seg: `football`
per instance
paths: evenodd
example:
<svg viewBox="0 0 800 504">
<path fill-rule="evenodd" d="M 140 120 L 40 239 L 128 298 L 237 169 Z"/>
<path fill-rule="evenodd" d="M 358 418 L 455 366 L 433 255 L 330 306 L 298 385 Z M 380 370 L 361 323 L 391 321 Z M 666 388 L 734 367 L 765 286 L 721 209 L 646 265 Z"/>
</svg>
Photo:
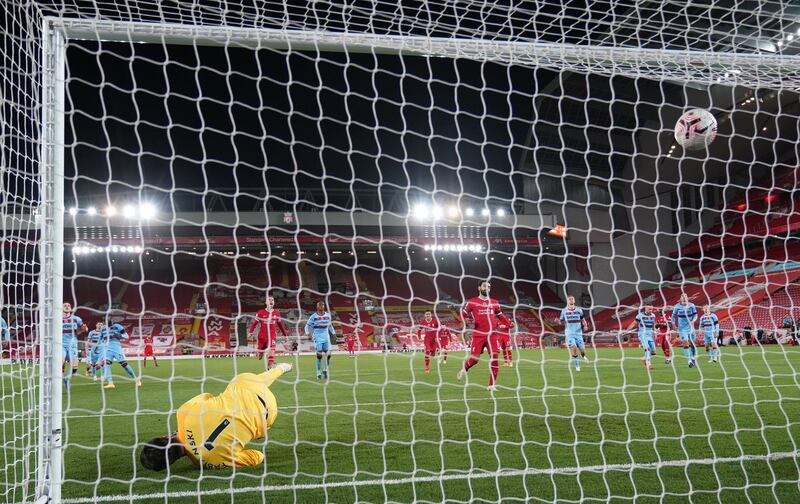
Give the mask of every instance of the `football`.
<svg viewBox="0 0 800 504">
<path fill-rule="evenodd" d="M 695 108 L 687 111 L 680 117 L 675 126 L 674 131 L 674 135 L 677 142 L 686 150 L 699 150 L 707 148 L 716 137 L 717 127 L 717 122 L 712 113 L 707 110 Z"/>
</svg>

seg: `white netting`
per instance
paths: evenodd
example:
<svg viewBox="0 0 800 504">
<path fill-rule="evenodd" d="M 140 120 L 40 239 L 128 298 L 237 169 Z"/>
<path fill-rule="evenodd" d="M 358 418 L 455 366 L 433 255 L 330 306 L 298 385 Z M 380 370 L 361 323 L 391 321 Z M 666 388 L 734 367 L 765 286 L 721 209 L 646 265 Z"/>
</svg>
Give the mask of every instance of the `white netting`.
<svg viewBox="0 0 800 504">
<path fill-rule="evenodd" d="M 26 252 L 37 206 L 64 213 L 64 297 L 92 329 L 96 321 L 121 324 L 131 336 L 123 345 L 141 389 L 113 363 L 114 389 L 104 389 L 80 367 L 64 397 L 62 455 L 57 440 L 37 438 L 41 418 L 61 418 L 59 403 L 44 396 L 38 417 L 37 366 L 3 360 L 3 452 L 7 501 L 27 500 L 39 460 L 38 496 L 59 491 L 42 482 L 50 455 L 64 462 L 59 494 L 68 502 L 133 501 L 142 499 L 392 501 L 591 501 L 698 498 L 788 502 L 800 498 L 797 440 L 799 387 L 792 343 L 797 294 L 797 174 L 798 107 L 795 39 L 799 34 L 787 2 L 719 2 L 686 6 L 657 2 L 596 2 L 582 9 L 558 4 L 511 7 L 493 3 L 464 7 L 447 2 L 335 6 L 313 1 L 303 8 L 257 3 L 94 2 L 14 5 L 4 82 L 19 93 L 8 105 L 28 119 L 4 116 L 3 152 L 4 188 L 15 187 L 4 205 L 4 306 L 14 308 L 15 347 L 53 349 L 34 313 L 36 284 L 50 307 L 61 301 L 48 281 L 35 282 L 36 257 Z M 262 371 L 252 321 L 270 293 L 287 329 L 277 337 L 278 360 L 296 367 L 272 386 L 281 414 L 268 436 L 247 446 L 265 453 L 266 463 L 236 470 L 195 469 L 185 457 L 163 472 L 147 471 L 138 460 L 145 441 L 177 431 L 176 412 L 202 391 L 219 395 L 235 374 Z M 671 368 L 657 358 L 652 372 L 643 367 L 633 318 L 644 303 L 670 314 L 682 291 L 699 307 L 709 303 L 721 320 L 723 360 L 689 369 L 677 347 Z M 469 372 L 466 385 L 455 380 L 468 348 L 461 341 L 461 309 L 487 277 L 511 328 L 512 368 L 500 367 L 495 392 L 485 391 L 492 364 L 487 357 Z M 329 381 L 317 379 L 313 345 L 304 338 L 304 325 L 320 298 L 334 315 L 337 338 Z M 719 121 L 718 136 L 707 151 L 684 152 L 673 137 L 674 122 L 688 108 L 709 109 Z M 590 321 L 588 363 L 566 358 L 558 318 L 568 293 L 575 295 Z M 449 363 L 424 358 L 425 330 L 419 327 L 427 309 L 451 332 Z M 64 204 L 34 191 L 34 173 L 51 182 L 64 170 Z M 41 246 L 62 242 L 58 221 L 47 218 Z M 66 46 L 35 29 L 43 18 Z M 139 359 L 151 341 L 160 366 Z M 43 383 L 61 387 L 61 376 L 44 368 Z M 59 162 L 58 116 L 64 119 L 63 164 Z M 347 357 L 348 339 L 359 355 Z M 53 70 L 64 62 L 64 80 Z"/>
</svg>

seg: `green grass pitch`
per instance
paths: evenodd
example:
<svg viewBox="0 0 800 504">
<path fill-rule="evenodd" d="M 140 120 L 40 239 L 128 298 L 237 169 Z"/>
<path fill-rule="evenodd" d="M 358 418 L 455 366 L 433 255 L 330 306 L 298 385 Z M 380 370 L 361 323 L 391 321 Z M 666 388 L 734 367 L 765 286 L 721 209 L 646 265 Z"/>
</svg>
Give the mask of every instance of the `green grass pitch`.
<svg viewBox="0 0 800 504">
<path fill-rule="evenodd" d="M 66 480 L 62 496 L 69 502 L 95 502 L 105 498 L 136 496 L 140 502 L 179 502 L 413 502 L 473 501 L 566 502 L 800 502 L 798 447 L 800 440 L 800 351 L 774 346 L 765 348 L 723 349 L 721 365 L 708 364 L 701 350 L 699 369 L 689 369 L 679 351 L 671 367 L 657 356 L 653 372 L 643 368 L 640 349 L 588 350 L 592 361 L 575 374 L 564 350 L 531 350 L 515 352 L 515 368 L 501 367 L 498 391 L 487 392 L 488 363 L 484 361 L 470 371 L 467 386 L 455 380 L 463 355 L 452 354 L 446 365 L 433 364 L 430 376 L 423 373 L 423 354 L 364 354 L 353 360 L 342 354 L 333 355 L 331 382 L 316 381 L 313 356 L 278 358 L 295 364 L 295 369 L 271 387 L 279 402 L 279 416 L 265 444 L 266 466 L 244 470 L 200 472 L 185 457 L 173 465 L 170 474 L 146 471 L 137 464 L 139 443 L 174 428 L 174 409 L 199 392 L 220 393 L 234 373 L 263 370 L 263 363 L 252 358 L 161 361 L 159 369 L 134 364 L 145 385 L 138 390 L 116 366 L 117 390 L 107 391 L 81 375 L 74 380 L 64 429 Z"/>
</svg>

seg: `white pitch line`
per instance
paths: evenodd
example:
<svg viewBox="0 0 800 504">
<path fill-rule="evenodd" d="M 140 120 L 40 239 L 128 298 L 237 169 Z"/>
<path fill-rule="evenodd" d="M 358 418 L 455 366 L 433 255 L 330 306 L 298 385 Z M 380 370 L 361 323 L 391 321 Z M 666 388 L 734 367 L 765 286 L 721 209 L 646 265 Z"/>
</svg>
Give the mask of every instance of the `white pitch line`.
<svg viewBox="0 0 800 504">
<path fill-rule="evenodd" d="M 189 491 L 135 495 L 118 495 L 63 499 L 65 504 L 77 504 L 101 502 L 134 501 L 138 500 L 236 494 L 258 492 L 265 494 L 272 492 L 315 490 L 325 489 L 400 485 L 428 483 L 447 481 L 493 479 L 512 477 L 565 475 L 578 475 L 584 473 L 606 473 L 612 471 L 629 472 L 635 470 L 643 470 L 660 469 L 666 467 L 685 467 L 689 465 L 704 465 L 738 463 L 749 461 L 769 461 L 800 457 L 800 451 L 793 452 L 778 452 L 765 455 L 742 455 L 735 457 L 722 457 L 714 459 L 677 460 L 643 463 L 597 465 L 580 467 L 512 469 L 495 471 L 484 471 L 473 473 L 443 473 L 430 476 L 382 479 L 339 481 L 327 483 L 313 483 L 240 488 L 230 487 L 194 492 Z"/>
<path fill-rule="evenodd" d="M 453 399 L 375 402 L 365 403 L 352 403 L 329 405 L 321 404 L 297 406 L 296 407 L 284 406 L 280 409 L 284 411 L 310 410 L 330 407 L 333 410 L 349 407 L 365 407 L 391 405 L 464 402 L 464 398 L 451 398 Z M 493 399 L 498 401 L 507 400 L 589 396 L 603 395 L 636 394 L 675 393 L 674 389 L 646 390 L 638 390 L 599 392 L 566 393 L 495 397 Z M 780 384 L 774 385 L 739 386 L 729 387 L 687 388 L 678 389 L 678 392 L 698 391 L 712 391 L 746 389 L 792 387 L 800 389 L 796 384 Z M 173 412 L 149 412 L 141 412 L 102 413 L 83 415 L 66 414 L 67 419 L 78 418 L 87 418 L 121 416 L 128 416 L 135 414 L 142 416 L 147 415 L 160 415 L 169 414 Z M 477 400 L 483 401 L 487 398 L 473 398 Z"/>
</svg>

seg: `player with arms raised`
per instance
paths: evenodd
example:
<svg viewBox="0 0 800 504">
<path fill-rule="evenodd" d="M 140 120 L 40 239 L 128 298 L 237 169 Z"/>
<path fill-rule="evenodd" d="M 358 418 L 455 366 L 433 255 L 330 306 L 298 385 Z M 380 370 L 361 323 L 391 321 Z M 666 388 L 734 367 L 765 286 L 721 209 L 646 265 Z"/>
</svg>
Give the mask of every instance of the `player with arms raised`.
<svg viewBox="0 0 800 504">
<path fill-rule="evenodd" d="M 582 330 L 588 330 L 588 326 L 582 308 L 576 306 L 575 297 L 571 295 L 567 297 L 567 306 L 561 312 L 559 319 L 564 327 L 564 331 L 566 343 L 571 352 L 574 362 L 576 371 L 580 371 L 580 361 L 578 357 L 579 350 L 584 362 L 589 362 L 585 352 L 585 347 Z"/>
<path fill-rule="evenodd" d="M 440 323 L 438 318 L 433 317 L 431 311 L 425 311 L 423 319 L 418 322 L 417 338 L 424 332 L 424 365 L 426 374 L 430 374 L 430 361 L 431 357 L 435 356 L 439 346 L 439 337 Z"/>
<path fill-rule="evenodd" d="M 324 376 L 325 379 L 329 378 L 329 372 L 331 357 L 331 343 L 330 336 L 335 336 L 331 314 L 325 311 L 325 304 L 320 300 L 316 305 L 317 311 L 310 316 L 305 327 L 305 335 L 314 341 L 316 354 L 316 376 L 318 380 Z M 327 357 L 324 372 L 322 369 L 322 365 L 321 361 L 323 356 Z"/>
<path fill-rule="evenodd" d="M 461 320 L 464 327 L 468 318 L 472 319 L 474 326 L 470 348 L 470 353 L 458 375 L 458 380 L 463 380 L 471 367 L 478 363 L 485 348 L 490 355 L 490 375 L 488 389 L 491 391 L 495 390 L 496 381 L 499 370 L 497 349 L 493 347 L 491 339 L 498 325 L 498 321 L 505 324 L 511 323 L 502 313 L 498 302 L 490 298 L 491 283 L 486 280 L 481 282 L 478 287 L 479 296 L 469 300 L 463 309 L 461 315 Z"/>
<path fill-rule="evenodd" d="M 678 332 L 683 348 L 684 355 L 687 359 L 690 368 L 696 365 L 695 357 L 696 355 L 696 348 L 694 343 L 695 335 L 694 323 L 698 317 L 697 311 L 695 305 L 689 301 L 687 294 L 681 294 L 679 303 L 674 306 L 671 319 L 673 324 L 677 326 Z"/>
<path fill-rule="evenodd" d="M 121 324 L 116 323 L 110 326 L 106 326 L 102 328 L 103 334 L 102 342 L 105 362 L 103 375 L 106 382 L 105 389 L 112 389 L 116 388 L 113 382 L 113 376 L 111 370 L 111 366 L 113 362 L 118 362 L 129 376 L 133 379 L 137 387 L 141 386 L 141 382 L 137 377 L 135 373 L 128 363 L 120 341 L 129 339 L 129 335 Z"/>
<path fill-rule="evenodd" d="M 186 455 L 198 467 L 205 469 L 242 468 L 260 465 L 264 459 L 262 451 L 244 448 L 250 441 L 264 438 L 277 419 L 278 407 L 275 397 L 269 388 L 276 379 L 293 368 L 290 363 L 282 363 L 262 374 L 244 373 L 235 376 L 223 393 L 217 396 L 207 393 L 196 396 L 182 405 L 176 412 L 177 433 L 149 440 L 140 454 L 140 462 L 145 468 L 155 471 L 164 470 L 176 460 Z"/>
<path fill-rule="evenodd" d="M 69 389 L 71 376 L 77 374 L 79 365 L 78 354 L 78 335 L 89 330 L 81 318 L 73 314 L 71 303 L 64 303 L 62 307 L 62 359 L 65 366 L 68 362 L 71 366 L 71 371 L 64 370 L 64 375 L 63 380 L 66 388 Z"/>
<path fill-rule="evenodd" d="M 719 355 L 719 348 L 717 340 L 717 336 L 719 332 L 719 321 L 717 316 L 712 313 L 709 305 L 705 305 L 703 308 L 703 315 L 700 316 L 699 323 L 700 328 L 703 333 L 705 347 L 707 356 L 709 357 L 709 363 L 716 363 Z"/>
<path fill-rule="evenodd" d="M 638 325 L 638 338 L 645 353 L 643 361 L 648 369 L 653 369 L 651 359 L 656 353 L 656 347 L 654 339 L 654 330 L 656 322 L 656 315 L 653 310 L 653 306 L 644 306 L 644 310 L 639 312 L 636 317 L 636 322 Z"/>
</svg>

